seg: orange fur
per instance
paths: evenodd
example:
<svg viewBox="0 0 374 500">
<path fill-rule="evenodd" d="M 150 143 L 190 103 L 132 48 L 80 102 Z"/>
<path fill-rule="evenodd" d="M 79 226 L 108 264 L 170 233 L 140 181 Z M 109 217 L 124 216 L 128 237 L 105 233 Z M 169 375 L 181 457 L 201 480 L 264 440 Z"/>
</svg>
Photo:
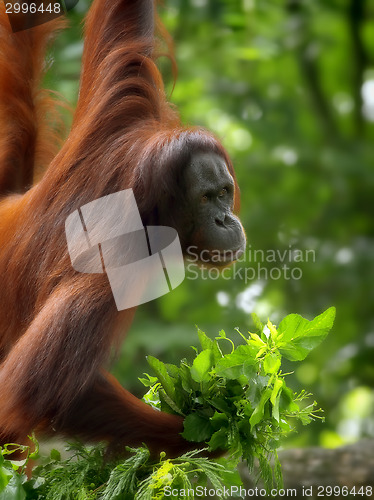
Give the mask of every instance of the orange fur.
<svg viewBox="0 0 374 500">
<path fill-rule="evenodd" d="M 0 2 L 0 188 L 2 193 L 17 193 L 3 199 L 0 204 L 0 261 L 1 283 L 0 318 L 0 442 L 22 442 L 33 429 L 46 434 L 56 432 L 80 437 L 90 441 L 105 440 L 113 444 L 138 444 L 145 441 L 155 453 L 162 449 L 174 454 L 190 447 L 179 434 L 182 429 L 182 418 L 155 411 L 135 398 L 119 385 L 105 370 L 113 345 L 130 325 L 135 310 L 117 312 L 106 275 L 76 273 L 71 265 L 66 244 L 64 225 L 69 214 L 89 201 L 126 188 L 133 188 L 144 225 L 165 223 L 162 214 L 169 214 L 182 195 L 179 183 L 181 172 L 195 151 L 209 151 L 224 158 L 233 177 L 234 171 L 226 152 L 211 134 L 199 128 L 187 128 L 181 125 L 176 111 L 166 100 L 161 76 L 155 63 L 156 49 L 152 0 L 94 0 L 86 21 L 83 66 L 78 104 L 70 135 L 58 154 L 54 155 L 55 140 L 46 130 L 45 112 L 55 107 L 50 94 L 38 89 L 44 69 L 43 57 L 47 42 L 61 23 L 48 23 L 24 32 L 12 34 Z M 48 163 L 52 160 L 42 179 L 25 193 L 31 183 L 35 167 Z M 236 192 L 235 203 L 240 203 Z"/>
<path fill-rule="evenodd" d="M 32 29 L 13 34 L 5 10 L 5 2 L 0 2 L 0 122 L 0 193 L 15 192 L 23 192 L 32 185 L 35 170 L 46 168 L 54 157 L 60 145 L 60 140 L 50 123 L 52 121 L 60 122 L 56 109 L 58 101 L 52 92 L 39 88 L 46 68 L 45 51 L 48 44 L 55 33 L 65 25 L 64 20 L 59 20 L 44 24 Z"/>
</svg>

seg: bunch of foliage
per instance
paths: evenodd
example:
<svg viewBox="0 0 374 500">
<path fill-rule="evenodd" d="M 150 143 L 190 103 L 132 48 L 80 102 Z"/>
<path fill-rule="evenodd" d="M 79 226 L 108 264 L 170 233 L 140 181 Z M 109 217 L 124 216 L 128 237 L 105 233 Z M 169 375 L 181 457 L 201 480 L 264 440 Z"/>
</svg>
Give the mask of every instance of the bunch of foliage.
<svg viewBox="0 0 374 500">
<path fill-rule="evenodd" d="M 56 450 L 34 469 L 32 478 L 28 479 L 25 472 L 28 461 L 38 456 L 38 445 L 33 453 L 25 446 L 6 445 L 0 449 L 0 500 L 15 500 L 34 499 L 52 500 L 75 499 L 81 500 L 98 499 L 106 500 L 125 499 L 148 500 L 164 498 L 165 488 L 182 490 L 189 493 L 182 498 L 193 498 L 193 488 L 210 484 L 218 491 L 242 483 L 235 469 L 240 460 L 246 460 L 251 470 L 255 458 L 258 458 L 260 474 L 267 489 L 282 486 L 282 474 L 276 451 L 281 437 L 292 430 L 294 418 L 307 425 L 313 418 L 322 418 L 315 402 L 310 402 L 307 392 L 294 393 L 286 384 L 286 375 L 281 369 L 282 356 L 291 361 L 300 361 L 325 338 L 333 324 L 336 309 L 330 308 L 310 322 L 296 314 L 288 315 L 277 327 L 269 321 L 265 326 L 254 316 L 257 332 L 246 336 L 237 331 L 245 342 L 238 346 L 222 330 L 214 341 L 198 329 L 201 350 L 190 365 L 185 359 L 179 365 L 165 364 L 152 356 L 147 359 L 157 377 L 148 375 L 140 380 L 149 388 L 144 400 L 158 409 L 184 416 L 184 438 L 196 444 L 196 450 L 174 459 L 168 459 L 163 452 L 157 461 L 151 459 L 148 448 L 129 449 L 129 458 L 113 461 L 106 459 L 104 446 L 88 447 L 78 444 L 71 445 L 72 455 L 65 461 Z M 228 457 L 223 460 L 201 457 L 200 452 L 205 446 L 210 452 L 225 451 Z M 25 452 L 26 458 L 20 462 L 11 459 L 15 449 Z M 229 343 L 231 351 L 225 355 L 220 347 L 224 341 Z"/>
<path fill-rule="evenodd" d="M 335 308 L 330 308 L 310 322 L 297 314 L 287 315 L 277 327 L 269 321 L 266 326 L 253 316 L 258 331 L 245 336 L 237 330 L 245 343 L 236 347 L 231 339 L 222 330 L 214 341 L 208 338 L 204 332 L 197 330 L 202 350 L 197 354 L 192 364 L 182 360 L 179 366 L 164 363 L 153 357 L 147 358 L 157 377 L 148 376 L 141 382 L 151 387 L 143 400 L 164 411 L 185 416 L 183 437 L 189 441 L 206 443 L 210 451 L 227 450 L 232 464 L 236 464 L 244 458 L 252 470 L 254 458 L 259 460 L 260 472 L 266 486 L 280 485 L 282 481 L 280 466 L 276 451 L 281 437 L 293 429 L 293 420 L 298 419 L 305 425 L 315 418 L 322 418 L 315 402 L 308 402 L 310 395 L 305 390 L 295 394 L 286 384 L 286 374 L 281 371 L 281 356 L 292 361 L 301 361 L 325 338 L 332 326 L 335 316 Z M 232 347 L 231 352 L 224 355 L 220 347 L 220 342 L 229 342 Z M 273 470 L 270 465 L 271 458 L 275 464 Z"/>
<path fill-rule="evenodd" d="M 192 492 L 196 486 L 206 487 L 208 479 L 214 488 L 223 490 L 223 486 L 241 485 L 239 476 L 227 470 L 223 464 L 197 455 L 199 451 L 191 452 L 174 459 L 167 459 L 162 452 L 158 461 L 151 460 L 147 447 L 128 448 L 128 458 L 120 460 L 107 460 L 105 445 L 88 447 L 78 443 L 69 444 L 70 457 L 62 461 L 59 451 L 52 450 L 50 456 L 42 458 L 43 464 L 34 468 L 32 478 L 29 480 L 25 472 L 28 461 L 38 457 L 38 452 L 30 453 L 26 459 L 21 461 L 11 460 L 11 455 L 14 451 L 14 445 L 0 448 L 0 500 L 9 500 L 150 500 L 164 498 L 164 489 L 172 484 L 180 490 L 190 491 L 190 495 L 184 498 L 193 498 Z M 17 446 L 16 449 L 28 453 L 28 447 Z"/>
</svg>

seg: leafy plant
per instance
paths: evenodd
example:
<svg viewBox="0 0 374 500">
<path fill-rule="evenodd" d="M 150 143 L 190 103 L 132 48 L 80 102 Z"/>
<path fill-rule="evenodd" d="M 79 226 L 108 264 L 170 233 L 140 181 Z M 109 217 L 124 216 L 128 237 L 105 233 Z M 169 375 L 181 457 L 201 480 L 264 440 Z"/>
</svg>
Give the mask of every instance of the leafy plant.
<svg viewBox="0 0 374 500">
<path fill-rule="evenodd" d="M 148 448 L 127 449 L 130 455 L 125 459 L 108 461 L 104 445 L 89 447 L 78 444 L 70 445 L 70 457 L 63 461 L 58 451 L 52 450 L 50 457 L 34 468 L 32 478 L 28 479 L 25 472 L 28 461 L 38 457 L 38 443 L 33 439 L 36 449 L 32 454 L 27 446 L 6 445 L 0 449 L 0 500 L 88 500 L 92 499 L 111 500 L 121 499 L 154 500 L 165 498 L 165 490 L 184 490 L 183 498 L 193 498 L 193 491 L 209 484 L 225 498 L 229 487 L 241 485 L 240 477 L 235 469 L 240 459 L 245 459 L 251 469 L 257 456 L 261 475 L 267 488 L 282 487 L 282 474 L 277 454 L 280 438 L 293 429 L 292 421 L 297 418 L 305 425 L 315 418 L 322 418 L 315 402 L 310 402 L 310 395 L 305 392 L 295 393 L 286 385 L 286 374 L 281 371 L 282 356 L 292 361 L 300 361 L 325 338 L 333 324 L 336 309 L 330 308 L 311 322 L 295 314 L 288 315 L 277 327 L 269 321 L 265 326 L 254 316 L 257 332 L 246 336 L 237 331 L 245 343 L 237 346 L 222 330 L 214 341 L 198 329 L 201 348 L 191 365 L 183 359 L 179 366 L 164 363 L 153 357 L 147 357 L 156 377 L 148 375 L 140 380 L 149 388 L 143 399 L 151 405 L 164 411 L 185 416 L 183 437 L 196 444 L 197 449 L 174 459 L 169 459 L 162 452 L 158 461 L 151 460 Z M 211 459 L 198 455 L 205 446 L 211 451 L 225 450 L 229 459 Z M 23 452 L 26 458 L 20 461 L 11 460 L 15 450 Z M 232 348 L 228 354 L 222 354 L 221 343 L 227 343 Z M 273 457 L 275 466 L 270 465 Z"/>
<path fill-rule="evenodd" d="M 76 443 L 69 445 L 70 457 L 63 461 L 58 450 L 52 450 L 50 457 L 43 459 L 43 464 L 34 468 L 32 479 L 28 480 L 23 470 L 30 458 L 36 458 L 35 454 L 20 462 L 4 459 L 8 447 L 0 448 L 0 500 L 7 500 L 118 500 L 155 500 L 164 498 L 165 489 L 186 491 L 184 498 L 194 498 L 193 492 L 196 487 L 206 488 L 207 480 L 217 490 L 240 485 L 241 483 L 238 473 L 227 469 L 222 463 L 198 455 L 200 450 L 187 453 L 175 459 L 168 459 L 162 452 L 158 461 L 151 460 L 148 449 L 143 446 L 135 449 L 127 448 L 129 456 L 127 459 L 107 461 L 105 445 L 89 447 Z M 27 447 L 22 447 L 22 451 L 27 451 Z"/>
<path fill-rule="evenodd" d="M 323 418 L 314 401 L 310 402 L 310 395 L 305 390 L 295 394 L 286 384 L 286 374 L 281 371 L 282 356 L 291 361 L 301 361 L 325 338 L 332 326 L 335 316 L 335 308 L 330 308 L 310 322 L 295 313 L 285 317 L 277 327 L 269 321 L 265 327 L 255 315 L 254 321 L 258 330 L 247 337 L 238 331 L 245 343 L 236 347 L 223 330 L 215 340 L 208 338 L 204 332 L 198 330 L 201 348 L 191 365 L 183 359 L 179 366 L 164 363 L 153 357 L 148 357 L 148 362 L 157 376 L 140 379 L 149 389 L 143 400 L 164 411 L 185 416 L 183 437 L 187 440 L 198 443 L 206 443 L 210 451 L 221 450 L 228 451 L 232 463 L 236 464 L 243 458 L 252 469 L 254 457 L 259 459 L 260 472 L 265 484 L 269 488 L 282 485 L 281 469 L 276 451 L 281 437 L 293 429 L 292 421 L 297 418 L 305 425 L 315 418 Z M 231 345 L 231 352 L 223 355 L 220 345 L 228 341 Z M 270 467 L 270 459 L 274 459 L 274 469 Z"/>
</svg>

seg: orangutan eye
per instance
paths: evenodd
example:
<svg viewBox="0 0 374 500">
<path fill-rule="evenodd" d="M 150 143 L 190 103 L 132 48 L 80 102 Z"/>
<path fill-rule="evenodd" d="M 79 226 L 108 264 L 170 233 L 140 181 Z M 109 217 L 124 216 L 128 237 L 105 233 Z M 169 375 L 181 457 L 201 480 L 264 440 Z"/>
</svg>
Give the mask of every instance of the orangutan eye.
<svg viewBox="0 0 374 500">
<path fill-rule="evenodd" d="M 205 194 L 201 197 L 201 203 L 205 204 L 208 200 L 208 196 L 209 195 Z"/>
<path fill-rule="evenodd" d="M 223 197 L 228 193 L 228 189 L 227 188 L 223 188 L 219 193 L 218 197 L 219 195 L 219 197 Z"/>
</svg>

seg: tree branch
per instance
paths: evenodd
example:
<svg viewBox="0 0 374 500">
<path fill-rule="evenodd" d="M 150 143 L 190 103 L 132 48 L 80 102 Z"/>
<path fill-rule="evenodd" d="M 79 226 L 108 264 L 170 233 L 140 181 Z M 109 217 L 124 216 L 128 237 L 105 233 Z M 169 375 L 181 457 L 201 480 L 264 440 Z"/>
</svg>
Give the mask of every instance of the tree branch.
<svg viewBox="0 0 374 500">
<path fill-rule="evenodd" d="M 349 491 L 355 486 L 357 492 L 362 485 L 364 493 L 366 486 L 370 486 L 374 489 L 374 439 L 366 439 L 353 444 L 334 449 L 327 449 L 316 447 L 284 450 L 279 452 L 279 456 L 282 466 L 284 481 L 284 489 L 295 489 L 298 495 L 293 498 L 309 498 L 305 494 L 306 488 L 314 494 L 311 498 L 317 498 L 318 490 L 330 486 L 347 487 Z M 245 489 L 256 488 L 255 478 L 257 473 L 249 474 L 247 467 L 243 464 L 240 471 Z M 342 494 L 341 496 L 332 494 L 335 499 L 348 497 Z M 361 498 L 372 498 L 365 492 Z M 325 489 L 322 496 L 328 496 Z M 257 488 L 263 487 L 259 483 Z"/>
</svg>

